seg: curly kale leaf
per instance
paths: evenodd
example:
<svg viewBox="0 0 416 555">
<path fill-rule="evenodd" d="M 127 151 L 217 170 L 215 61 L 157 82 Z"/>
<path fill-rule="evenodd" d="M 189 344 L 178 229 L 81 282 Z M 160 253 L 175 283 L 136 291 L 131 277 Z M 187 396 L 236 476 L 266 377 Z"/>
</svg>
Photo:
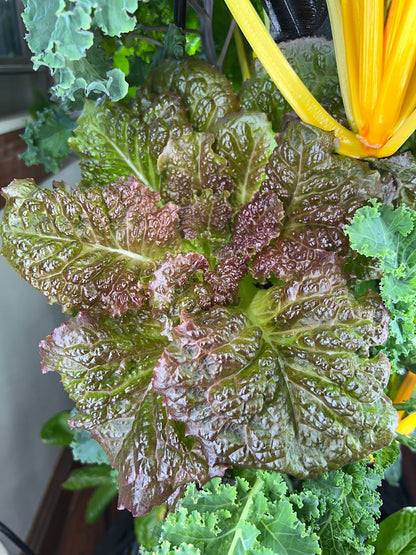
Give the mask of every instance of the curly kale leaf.
<svg viewBox="0 0 416 555">
<path fill-rule="evenodd" d="M 381 295 L 385 304 L 392 316 L 389 337 L 384 349 L 392 362 L 399 364 L 414 365 L 416 361 L 413 354 L 416 346 L 415 336 L 416 330 L 415 322 L 416 314 L 416 283 L 415 279 L 416 261 L 416 211 L 403 205 L 395 209 L 393 207 L 374 202 L 372 206 L 363 207 L 356 213 L 352 222 L 345 230 L 350 239 L 352 248 L 364 255 L 378 258 L 383 274 L 380 284 Z"/>
<path fill-rule="evenodd" d="M 346 285 L 337 265 L 330 261 L 319 268 L 285 284 L 259 291 L 245 312 L 230 308 L 215 307 L 200 314 L 182 314 L 181 323 L 172 330 L 172 337 L 155 369 L 153 386 L 164 398 L 170 417 L 185 424 L 187 433 L 199 440 L 210 465 L 220 464 L 269 469 L 288 473 L 301 478 L 313 476 L 357 459 L 390 443 L 394 436 L 397 416 L 383 390 L 388 381 L 390 366 L 383 353 L 369 359 L 369 348 L 384 341 L 387 336 L 388 318 L 380 298 L 372 293 L 356 301 Z"/>
<path fill-rule="evenodd" d="M 62 183 L 52 191 L 36 187 L 34 180 L 15 180 L 5 191 L 7 211 L 2 221 L 3 253 L 11 265 L 27 282 L 47 296 L 50 303 L 57 302 L 66 310 L 98 308 L 114 315 L 141 305 L 145 298 L 145 285 L 141 282 L 154 273 L 157 260 L 162 260 L 167 253 L 176 251 L 180 243 L 177 208 L 170 203 L 162 207 L 158 206 L 160 195 L 151 191 L 132 177 L 127 180 L 122 179 L 102 189 L 93 187 L 68 191 Z"/>
<path fill-rule="evenodd" d="M 43 164 L 47 172 L 58 172 L 60 164 L 71 152 L 68 142 L 76 126 L 76 122 L 72 120 L 64 110 L 57 106 L 52 107 L 47 108 L 36 114 L 36 120 L 32 123 L 28 123 L 22 136 L 27 145 L 27 150 L 20 156 L 24 161 L 27 166 L 38 164 Z"/>
<path fill-rule="evenodd" d="M 118 68 L 114 68 L 110 59 L 106 59 L 105 51 L 100 49 L 96 34 L 101 33 L 105 36 L 119 36 L 133 30 L 137 22 L 135 14 L 138 7 L 138 0 L 116 0 L 104 3 L 93 0 L 75 0 L 68 5 L 64 0 L 50 0 L 40 3 L 36 0 L 27 0 L 22 17 L 28 31 L 26 38 L 33 55 L 32 60 L 36 69 L 43 65 L 49 67 L 56 83 L 52 88 L 53 93 L 59 98 L 74 100 L 74 94 L 81 90 L 87 95 L 94 93 L 104 93 L 116 102 L 127 94 L 128 88 L 124 73 Z"/>
<path fill-rule="evenodd" d="M 77 406 L 78 412 L 72 421 L 72 425 L 89 431 L 104 449 L 113 468 L 118 471 L 120 496 L 119 506 L 130 510 L 135 515 L 145 514 L 154 506 L 166 502 L 173 504 L 184 486 L 193 480 L 203 484 L 211 477 L 221 475 L 225 467 L 218 466 L 209 468 L 198 442 L 191 438 L 186 438 L 180 425 L 168 419 L 166 411 L 151 385 L 154 367 L 161 355 L 166 344 L 166 339 L 160 335 L 161 327 L 151 316 L 149 309 L 127 312 L 119 318 L 98 317 L 87 313 L 81 313 L 54 331 L 41 345 L 44 372 L 55 371 L 59 373 L 65 388 Z"/>
<path fill-rule="evenodd" d="M 311 532 L 298 518 L 288 498 L 288 487 L 280 474 L 260 471 L 235 477 L 235 485 L 221 484 L 219 479 L 213 479 L 200 491 L 193 485 L 189 486 L 175 513 L 169 515 L 163 524 L 158 547 L 154 548 L 152 553 L 201 553 L 212 555 L 219 553 L 238 554 L 248 553 L 255 554 L 268 554 L 279 553 L 311 555 L 321 553 L 317 535 Z M 141 554 L 148 553 L 142 549 Z"/>
<path fill-rule="evenodd" d="M 374 549 L 369 543 L 376 538 L 378 531 L 377 519 L 380 515 L 381 499 L 377 489 L 381 484 L 385 467 L 376 464 L 372 467 L 364 462 L 358 462 L 346 466 L 341 469 L 327 473 L 315 479 L 302 482 L 299 493 L 305 499 L 317 499 L 317 505 L 311 510 L 307 503 L 297 511 L 300 519 L 308 524 L 311 530 L 318 534 L 322 553 L 330 555 L 370 554 L 374 553 Z"/>
<path fill-rule="evenodd" d="M 332 42 L 322 38 L 313 37 L 298 39 L 281 44 L 280 46 L 287 60 L 317 100 L 328 108 L 338 120 L 345 119 L 339 84 L 335 56 Z M 266 114 L 275 132 L 279 131 L 283 115 L 293 110 L 281 94 L 257 58 L 253 64 L 251 77 L 243 85 L 239 95 L 240 100 L 243 106 L 251 110 L 259 110 Z"/>
</svg>

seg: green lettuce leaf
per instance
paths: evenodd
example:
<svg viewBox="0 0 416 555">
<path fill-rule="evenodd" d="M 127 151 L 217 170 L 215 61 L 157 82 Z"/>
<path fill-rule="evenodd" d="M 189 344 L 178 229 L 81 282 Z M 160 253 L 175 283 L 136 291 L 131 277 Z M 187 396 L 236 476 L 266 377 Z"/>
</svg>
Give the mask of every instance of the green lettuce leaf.
<svg viewBox="0 0 416 555">
<path fill-rule="evenodd" d="M 264 170 L 275 145 L 274 134 L 268 121 L 264 114 L 256 112 L 241 111 L 227 116 L 220 121 L 215 130 L 216 141 L 215 146 L 215 151 L 226 159 L 228 163 L 225 172 L 232 178 L 235 185 L 235 191 L 232 201 L 239 207 L 244 205 L 252 199 L 253 194 L 260 186 L 266 175 Z"/>
<path fill-rule="evenodd" d="M 223 484 L 216 478 L 210 481 L 202 490 L 198 490 L 193 484 L 189 486 L 175 513 L 169 515 L 163 524 L 159 545 L 151 553 L 203 553 L 210 555 L 225 553 L 234 555 L 247 553 L 254 554 L 272 554 L 311 555 L 321 553 L 317 535 L 311 532 L 298 518 L 287 496 L 288 487 L 280 474 L 260 471 L 252 475 L 236 476 L 235 485 Z"/>
<path fill-rule="evenodd" d="M 185 485 L 192 481 L 198 481 L 202 486 L 209 478 L 224 473 L 224 467 L 218 466 L 209 468 L 197 441 L 184 436 L 181 425 L 169 420 L 160 400 L 151 387 L 154 366 L 159 359 L 167 342 L 161 335 L 161 326 L 151 318 L 149 309 L 128 312 L 117 318 L 100 317 L 84 312 L 55 330 L 41 345 L 44 372 L 55 371 L 60 374 L 64 387 L 75 402 L 79 411 L 73 419 L 72 425 L 89 431 L 104 449 L 113 468 L 118 471 L 120 508 L 127 508 L 136 516 L 146 513 L 154 506 L 166 502 L 172 505 Z"/>
<path fill-rule="evenodd" d="M 416 344 L 415 338 L 416 328 L 415 324 L 416 314 L 416 281 L 415 277 L 416 261 L 415 255 L 416 249 L 416 211 L 403 205 L 394 210 L 393 207 L 374 202 L 372 206 L 364 207 L 357 212 L 351 224 L 344 229 L 350 239 L 352 248 L 364 255 L 378 258 L 383 274 L 380 283 L 380 289 L 383 300 L 392 316 L 389 337 L 384 350 L 393 363 L 406 366 L 415 364 L 414 352 Z"/>
<path fill-rule="evenodd" d="M 4 191 L 7 201 L 7 212 L 2 221 L 3 253 L 13 268 L 27 281 L 46 296 L 51 303 L 58 302 L 66 310 L 93 308 L 104 310 L 113 315 L 141 305 L 145 297 L 145 285 L 139 280 L 150 277 L 156 267 L 155 262 L 176 249 L 180 243 L 177 208 L 170 203 L 159 209 L 157 204 L 160 199 L 159 194 L 151 191 L 132 177 L 127 180 L 121 179 L 117 182 L 102 189 L 94 187 L 69 191 L 61 184 L 51 191 L 37 187 L 33 180 L 16 180 Z"/>
<path fill-rule="evenodd" d="M 188 119 L 196 131 L 211 131 L 221 118 L 240 109 L 240 104 L 234 92 L 231 84 L 223 74 L 205 62 L 191 57 L 179 61 L 175 60 L 168 60 L 161 64 L 158 69 L 150 74 L 146 83 L 147 87 L 153 92 L 160 95 L 168 90 L 179 96 L 187 110 Z"/>
<path fill-rule="evenodd" d="M 75 136 L 70 141 L 70 146 L 79 154 L 83 181 L 86 186 L 99 185 L 104 186 L 120 177 L 132 175 L 155 191 L 161 188 L 157 165 L 158 158 L 166 145 L 170 136 L 180 135 L 184 129 L 190 129 L 184 109 L 179 99 L 171 94 L 162 95 L 154 100 L 144 91 L 130 107 L 122 104 L 86 102 L 84 110 L 78 121 L 78 127 L 75 131 Z"/>
<path fill-rule="evenodd" d="M 378 295 L 370 293 L 357 301 L 347 287 L 338 265 L 329 260 L 319 268 L 304 274 L 302 278 L 258 292 L 245 314 L 236 309 L 216 307 L 200 314 L 183 314 L 181 323 L 172 330 L 173 339 L 167 346 L 155 370 L 153 388 L 163 395 L 170 417 L 185 424 L 187 433 L 200 441 L 210 465 L 221 464 L 270 469 L 291 474 L 301 478 L 318 475 L 326 470 L 342 466 L 390 443 L 394 436 L 397 415 L 383 391 L 388 381 L 390 365 L 383 353 L 369 359 L 369 347 L 382 343 L 387 338 L 388 316 Z"/>
<path fill-rule="evenodd" d="M 280 44 L 281 49 L 289 63 L 320 104 L 325 105 L 338 120 L 345 119 L 341 94 L 339 88 L 338 75 L 332 41 L 316 37 L 307 37 Z M 265 113 L 272 125 L 274 131 L 278 131 L 284 114 L 293 110 L 283 97 L 259 61 L 255 58 L 251 72 L 251 76 L 243 85 L 239 94 L 239 98 L 243 106 L 251 110 L 258 110 Z"/>
</svg>

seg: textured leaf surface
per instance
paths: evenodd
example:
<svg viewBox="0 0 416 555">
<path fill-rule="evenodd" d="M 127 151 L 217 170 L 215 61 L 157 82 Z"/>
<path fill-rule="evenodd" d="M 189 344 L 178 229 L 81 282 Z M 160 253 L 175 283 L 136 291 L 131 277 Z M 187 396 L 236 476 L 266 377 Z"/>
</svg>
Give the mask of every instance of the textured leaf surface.
<svg viewBox="0 0 416 555">
<path fill-rule="evenodd" d="M 198 551 L 194 552 L 209 555 L 221 553 L 232 555 L 254 554 L 311 555 L 321 553 L 316 535 L 307 530 L 304 524 L 300 522 L 289 501 L 285 496 L 287 492 L 287 486 L 280 475 L 263 472 L 257 472 L 251 480 L 237 476 L 234 485 L 220 483 L 218 479 L 211 480 L 203 489 L 198 491 L 194 485 L 190 485 L 176 512 L 168 516 L 162 528 L 160 545 L 152 553 L 186 553 L 187 545 L 193 545 Z M 165 551 L 168 547 L 172 551 Z"/>
<path fill-rule="evenodd" d="M 131 107 L 120 104 L 86 102 L 83 113 L 78 120 L 78 127 L 75 131 L 75 137 L 71 139 L 70 145 L 80 156 L 83 181 L 86 185 L 99 185 L 104 186 L 122 176 L 133 175 L 143 183 L 154 190 L 160 190 L 160 178 L 157 171 L 157 159 L 164 148 L 170 136 L 181 134 L 183 128 L 189 129 L 183 106 L 177 97 L 171 94 L 163 95 L 153 100 L 144 92 Z"/>
<path fill-rule="evenodd" d="M 87 429 L 104 449 L 112 465 L 119 473 L 119 508 L 128 508 L 135 515 L 145 514 L 153 507 L 166 501 L 173 503 L 183 487 L 191 481 L 195 480 L 202 484 L 212 476 L 221 475 L 224 470 L 219 467 L 209 469 L 197 442 L 184 436 L 180 425 L 168 420 L 159 398 L 150 387 L 154 366 L 162 354 L 166 341 L 160 334 L 161 329 L 158 323 L 151 319 L 149 310 L 135 311 L 128 312 L 118 318 L 99 318 L 83 312 L 76 317 L 55 330 L 41 345 L 44 371 L 57 371 L 61 376 L 64 387 L 77 404 L 78 412 L 73 423 L 77 427 Z"/>
<path fill-rule="evenodd" d="M 339 120 L 345 117 L 343 113 L 343 105 L 339 87 L 337 68 L 332 42 L 322 38 L 313 37 L 294 40 L 279 45 L 286 58 L 297 74 L 315 97 L 319 103 L 328 107 Z M 292 110 L 259 62 L 255 59 L 251 78 L 244 83 L 239 95 L 242 105 L 251 110 L 258 110 L 264 112 L 272 124 L 274 131 L 279 131 L 282 116 Z"/>
<path fill-rule="evenodd" d="M 224 157 L 227 161 L 226 173 L 231 176 L 235 184 L 235 192 L 233 196 L 233 202 L 239 207 L 250 201 L 254 192 L 258 189 L 265 178 L 265 167 L 275 145 L 274 134 L 265 115 L 261 113 L 240 111 L 229 115 L 222 119 L 215 130 L 216 141 L 215 148 L 217 153 Z"/>
<path fill-rule="evenodd" d="M 323 251 L 332 251 L 343 256 L 348 250 L 348 240 L 343 231 L 345 224 L 350 222 L 356 210 L 364 205 L 373 197 L 383 199 L 386 194 L 379 173 L 371 169 L 367 163 L 333 154 L 334 148 L 334 139 L 332 135 L 302 123 L 292 122 L 277 139 L 278 144 L 270 158 L 266 170 L 267 177 L 258 192 L 258 196 L 270 191 L 274 192 L 283 204 L 285 214 L 279 239 L 274 242 L 254 260 L 252 271 L 257 278 L 269 277 L 271 272 L 281 279 L 289 279 L 294 275 L 300 275 L 315 264 L 319 264 Z"/>
<path fill-rule="evenodd" d="M 372 160 L 371 163 L 380 173 L 385 174 L 393 179 L 396 189 L 393 201 L 395 208 L 399 207 L 402 203 L 413 209 L 416 209 L 416 158 L 409 152 L 405 152 L 388 158 Z M 390 204 L 386 199 L 385 204 Z"/>
<path fill-rule="evenodd" d="M 385 350 L 393 363 L 407 366 L 415 363 L 414 351 L 415 347 L 416 289 L 415 275 L 416 263 L 416 211 L 403 205 L 395 210 L 391 207 L 374 202 L 373 206 L 364 207 L 357 212 L 351 224 L 346 227 L 346 232 L 350 239 L 352 248 L 364 255 L 374 257 L 379 261 L 383 274 L 380 284 L 381 295 L 392 316 L 389 338 L 385 346 Z"/>
<path fill-rule="evenodd" d="M 161 193 L 164 200 L 170 200 L 182 208 L 180 212 L 181 224 L 185 238 L 193 239 L 200 233 L 207 235 L 214 233 L 226 236 L 233 213 L 228 200 L 234 185 L 231 179 L 225 173 L 226 160 L 213 152 L 212 147 L 214 136 L 209 133 L 192 131 L 184 134 L 178 138 L 171 138 L 158 159 L 157 169 L 161 176 L 164 184 Z"/>
<path fill-rule="evenodd" d="M 348 555 L 353 554 L 371 555 L 374 551 L 373 547 L 365 542 L 376 539 L 378 529 L 377 519 L 380 514 L 381 499 L 377 489 L 381 484 L 384 468 L 376 463 L 373 468 L 365 462 L 360 461 L 353 464 L 348 465 L 339 470 L 330 472 L 315 479 L 302 482 L 299 495 L 303 496 L 304 504 L 297 511 L 300 519 L 305 522 L 318 534 L 323 555 Z M 316 506 L 310 511 L 310 500 L 316 501 Z"/>
<path fill-rule="evenodd" d="M 391 442 L 398 415 L 382 392 L 389 376 L 389 362 L 383 354 L 369 359 L 369 347 L 384 341 L 387 336 L 388 317 L 379 297 L 372 294 L 356 301 L 346 286 L 337 266 L 330 261 L 318 270 L 304 275 L 302 279 L 259 291 L 248 310 L 249 319 L 237 310 L 216 307 L 200 316 L 184 316 L 181 324 L 172 330 L 174 341 L 169 344 L 155 370 L 154 388 L 164 396 L 171 418 L 185 422 L 187 433 L 199 439 L 210 464 L 220 463 L 273 469 L 300 477 L 313 476 L 361 457 Z"/>
<path fill-rule="evenodd" d="M 43 164 L 47 172 L 58 172 L 60 164 L 70 153 L 70 148 L 67 140 L 72 136 L 76 124 L 68 115 L 65 111 L 58 107 L 53 107 L 44 109 L 41 113 L 38 113 L 36 121 L 27 124 L 24 133 L 22 137 L 28 146 L 26 150 L 21 156 L 27 166 L 38 164 Z"/>
<path fill-rule="evenodd" d="M 138 0 L 115 0 L 105 3 L 94 0 L 75 0 L 69 5 L 63 0 L 48 0 L 40 3 L 35 0 L 27 0 L 22 17 L 28 31 L 26 39 L 33 54 L 32 60 L 36 69 L 43 65 L 48 66 L 55 80 L 52 92 L 59 98 L 75 99 L 74 94 L 81 90 L 87 95 L 94 93 L 106 93 L 114 102 L 127 95 L 128 87 L 124 74 L 119 68 L 113 68 L 110 60 L 106 59 L 105 52 L 99 48 L 98 31 L 110 36 L 118 36 L 133 30 L 136 24 L 136 18 L 133 14 L 138 7 Z"/>
<path fill-rule="evenodd" d="M 46 295 L 50 302 L 58 302 L 67 310 L 97 307 L 105 310 L 114 315 L 142 304 L 144 287 L 139 279 L 151 275 L 155 267 L 155 260 L 163 258 L 168 251 L 175 250 L 180 241 L 177 228 L 177 208 L 170 204 L 158 209 L 159 194 L 149 190 L 132 177 L 126 181 L 122 179 L 102 189 L 98 188 L 80 189 L 70 192 L 62 185 L 52 191 L 38 188 L 32 180 L 15 180 L 5 191 L 7 209 L 2 222 L 3 253 L 16 271 L 34 287 Z"/>
<path fill-rule="evenodd" d="M 146 84 L 155 93 L 162 94 L 167 90 L 179 95 L 187 110 L 188 117 L 196 131 L 211 131 L 212 127 L 216 125 L 219 120 L 228 114 L 237 111 L 240 107 L 239 101 L 233 91 L 231 84 L 223 74 L 205 62 L 195 58 L 189 57 L 180 61 L 174 60 L 169 60 L 160 65 L 157 71 L 151 73 Z"/>
</svg>

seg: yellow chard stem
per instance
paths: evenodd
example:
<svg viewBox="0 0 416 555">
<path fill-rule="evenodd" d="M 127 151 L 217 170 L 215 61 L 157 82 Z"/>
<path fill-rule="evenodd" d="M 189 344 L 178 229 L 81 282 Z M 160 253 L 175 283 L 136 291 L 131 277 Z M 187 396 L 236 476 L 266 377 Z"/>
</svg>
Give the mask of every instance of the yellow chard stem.
<svg viewBox="0 0 416 555">
<path fill-rule="evenodd" d="M 379 90 L 383 68 L 383 46 L 384 24 L 384 0 L 360 0 L 361 27 L 360 38 L 359 83 L 360 104 L 362 112 L 363 122 L 363 128 L 361 134 L 366 136 L 369 123 L 375 105 Z"/>
<path fill-rule="evenodd" d="M 349 0 L 341 0 L 341 4 L 343 32 L 347 61 L 349 86 L 350 88 L 351 104 L 354 117 L 354 125 L 351 126 L 352 129 L 361 132 L 363 127 L 361 109 L 359 101 L 359 54 L 358 50 L 359 40 L 359 28 L 360 24 L 359 17 L 359 7 L 357 2 Z M 338 55 L 336 52 L 337 60 L 338 65 Z"/>
<path fill-rule="evenodd" d="M 282 94 L 303 121 L 325 130 L 334 132 L 335 136 L 340 140 L 339 152 L 353 157 L 362 157 L 368 155 L 356 137 L 354 133 L 344 128 L 319 104 L 294 71 L 268 32 L 249 0 L 224 0 L 244 35 L 267 72 Z"/>
<path fill-rule="evenodd" d="M 390 5 L 386 22 L 384 32 L 384 60 L 387 61 L 389 57 L 391 52 L 392 46 L 396 38 L 397 33 L 400 28 L 400 24 L 401 18 L 403 14 L 405 1 L 408 0 L 393 0 Z"/>
<path fill-rule="evenodd" d="M 370 124 L 368 135 L 365 139 L 372 145 L 383 145 L 393 133 L 401 112 L 403 103 L 415 63 L 416 57 L 416 41 L 414 37 L 416 26 L 416 1 L 408 0 L 404 8 L 404 12 L 400 21 L 400 30 L 396 35 L 396 39 L 391 48 L 390 54 L 384 68 L 381 86 L 376 105 Z"/>
<path fill-rule="evenodd" d="M 400 433 L 404 435 L 410 435 L 410 434 L 416 427 L 416 412 L 413 413 L 402 420 L 400 422 L 397 428 L 396 427 L 396 432 Z"/>
<path fill-rule="evenodd" d="M 402 403 L 402 402 L 410 399 L 416 387 L 416 374 L 412 373 L 413 372 L 408 372 L 405 377 L 393 401 L 395 403 Z M 399 421 L 403 416 L 406 411 L 398 411 Z"/>
<path fill-rule="evenodd" d="M 410 115 L 416 107 L 416 73 L 415 69 L 414 69 L 411 77 L 408 84 L 406 94 L 403 103 L 400 115 L 396 123 L 394 133 L 403 123 Z"/>
<path fill-rule="evenodd" d="M 344 0 L 327 0 L 327 5 L 333 33 L 333 40 L 342 97 L 347 119 L 352 130 L 357 131 L 356 118 L 354 113 L 357 106 L 354 97 L 355 92 L 352 85 L 352 73 L 355 73 L 356 64 L 351 59 L 351 51 L 346 44 L 349 36 L 344 27 L 343 22 L 342 8 L 341 4 Z"/>
</svg>

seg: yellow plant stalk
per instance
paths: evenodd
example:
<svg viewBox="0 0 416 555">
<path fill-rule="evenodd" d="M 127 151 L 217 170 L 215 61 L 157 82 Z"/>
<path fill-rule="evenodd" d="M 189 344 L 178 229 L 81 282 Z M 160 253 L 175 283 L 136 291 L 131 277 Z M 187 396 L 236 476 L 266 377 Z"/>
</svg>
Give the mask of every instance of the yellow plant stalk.
<svg viewBox="0 0 416 555">
<path fill-rule="evenodd" d="M 416 428 L 416 412 L 413 413 L 402 420 L 400 422 L 397 428 L 396 427 L 396 432 L 409 436 L 412 431 Z"/>
<path fill-rule="evenodd" d="M 412 373 L 413 372 L 408 372 L 399 389 L 393 401 L 395 403 L 402 403 L 402 402 L 410 399 L 416 387 L 416 374 Z M 399 419 L 399 423 L 406 411 L 398 411 Z"/>
<path fill-rule="evenodd" d="M 352 131 L 342 126 L 323 109 L 292 69 L 271 37 L 249 0 L 225 0 L 239 27 L 268 73 L 282 94 L 302 120 L 324 130 L 332 131 L 339 140 L 338 153 L 354 157 L 383 157 L 391 155 L 403 144 L 416 128 L 416 42 L 414 33 L 416 28 L 416 0 L 391 0 L 387 20 L 384 24 L 384 0 L 327 0 L 334 38 L 334 44 L 342 95 L 347 117 Z"/>
</svg>

